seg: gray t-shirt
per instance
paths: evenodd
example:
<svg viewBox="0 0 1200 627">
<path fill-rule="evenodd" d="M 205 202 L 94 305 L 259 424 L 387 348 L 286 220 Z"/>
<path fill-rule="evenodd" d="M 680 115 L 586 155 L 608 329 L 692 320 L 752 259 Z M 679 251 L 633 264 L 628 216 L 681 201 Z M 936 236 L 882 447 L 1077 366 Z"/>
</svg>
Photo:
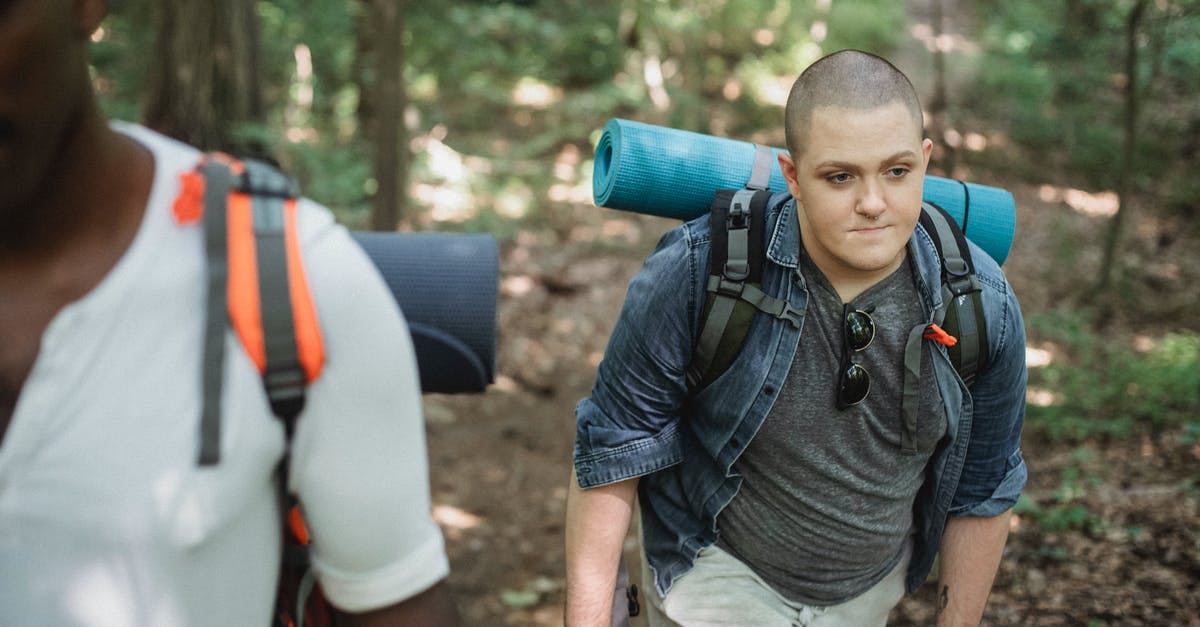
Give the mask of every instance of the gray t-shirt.
<svg viewBox="0 0 1200 627">
<path fill-rule="evenodd" d="M 852 301 L 855 308 L 869 311 L 877 330 L 872 344 L 850 356 L 869 372 L 871 387 L 864 401 L 839 412 L 834 401 L 843 339 L 843 302 L 805 253 L 800 268 L 809 288 L 809 299 L 799 345 L 785 386 L 756 436 L 734 466 L 743 479 L 739 492 L 718 519 L 719 546 L 743 561 L 781 594 L 795 602 L 823 607 L 844 602 L 866 591 L 896 566 L 911 528 L 913 501 L 923 481 L 926 463 L 946 429 L 945 413 L 934 380 L 928 346 L 922 350 L 917 454 L 901 453 L 903 361 L 908 332 L 927 321 L 909 262 Z"/>
</svg>

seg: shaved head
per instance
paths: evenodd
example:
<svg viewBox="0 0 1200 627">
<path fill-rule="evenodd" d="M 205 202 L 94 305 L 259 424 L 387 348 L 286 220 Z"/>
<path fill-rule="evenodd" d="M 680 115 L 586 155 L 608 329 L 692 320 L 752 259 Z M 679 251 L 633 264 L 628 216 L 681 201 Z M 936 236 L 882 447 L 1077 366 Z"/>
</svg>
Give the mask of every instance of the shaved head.
<svg viewBox="0 0 1200 627">
<path fill-rule="evenodd" d="M 843 50 L 826 56 L 813 63 L 798 77 L 791 89 L 785 111 L 785 131 L 788 148 L 793 156 L 798 157 L 806 143 L 814 110 L 823 107 L 832 107 L 860 110 L 872 109 L 898 102 L 904 105 L 911 114 L 919 134 L 923 134 L 923 116 L 915 89 L 903 73 L 883 58 L 856 50 Z"/>
</svg>

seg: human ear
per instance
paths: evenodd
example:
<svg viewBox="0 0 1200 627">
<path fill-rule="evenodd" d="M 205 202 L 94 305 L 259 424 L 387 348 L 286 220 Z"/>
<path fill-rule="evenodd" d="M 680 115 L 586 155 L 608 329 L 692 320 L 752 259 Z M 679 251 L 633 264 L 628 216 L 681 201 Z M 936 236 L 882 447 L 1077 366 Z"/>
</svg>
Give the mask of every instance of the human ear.
<svg viewBox="0 0 1200 627">
<path fill-rule="evenodd" d="M 933 143 L 931 139 L 925 138 L 922 143 L 922 147 L 923 159 L 925 168 L 927 168 L 931 157 L 933 147 Z"/>
<path fill-rule="evenodd" d="M 797 177 L 797 170 L 794 162 L 788 152 L 782 151 L 778 153 L 778 160 L 783 177 L 792 196 L 798 200 L 800 199 L 800 190 Z"/>
</svg>

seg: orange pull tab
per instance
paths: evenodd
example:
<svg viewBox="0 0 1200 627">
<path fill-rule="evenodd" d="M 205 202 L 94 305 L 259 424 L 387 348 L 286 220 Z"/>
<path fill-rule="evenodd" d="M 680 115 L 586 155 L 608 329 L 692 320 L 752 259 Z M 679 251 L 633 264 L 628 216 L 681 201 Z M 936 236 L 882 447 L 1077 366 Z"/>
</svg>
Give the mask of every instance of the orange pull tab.
<svg viewBox="0 0 1200 627">
<path fill-rule="evenodd" d="M 309 544 L 309 536 L 298 506 L 293 506 L 288 513 L 288 525 L 290 530 L 294 537 L 301 545 L 305 545 Z"/>
<path fill-rule="evenodd" d="M 192 170 L 180 175 L 181 188 L 180 192 L 173 205 L 173 213 L 176 220 L 179 224 L 189 224 L 199 221 L 203 214 L 203 202 L 205 187 L 205 181 L 203 175 L 197 170 Z"/>
<path fill-rule="evenodd" d="M 935 324 L 929 324 L 926 328 L 924 335 L 924 339 L 932 340 L 949 347 L 957 344 L 958 340 L 954 337 Z"/>
</svg>

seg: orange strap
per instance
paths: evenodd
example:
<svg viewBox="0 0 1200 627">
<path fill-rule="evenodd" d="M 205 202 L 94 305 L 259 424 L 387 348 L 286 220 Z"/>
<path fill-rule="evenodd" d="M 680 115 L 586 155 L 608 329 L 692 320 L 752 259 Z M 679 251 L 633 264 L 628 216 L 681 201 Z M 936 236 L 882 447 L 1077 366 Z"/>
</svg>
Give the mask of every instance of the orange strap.
<svg viewBox="0 0 1200 627">
<path fill-rule="evenodd" d="M 288 527 L 293 536 L 300 545 L 309 545 L 310 538 L 298 505 L 295 505 L 290 508 L 287 518 Z"/>
<path fill-rule="evenodd" d="M 266 369 L 266 354 L 262 325 L 258 267 L 254 225 L 253 196 L 238 189 L 231 189 L 227 198 L 228 281 L 227 296 L 230 320 L 243 346 L 261 374 Z M 310 383 L 320 376 L 325 357 L 319 322 L 305 275 L 299 243 L 295 199 L 286 199 L 283 204 L 283 218 L 289 298 L 293 317 L 299 360 L 304 370 L 306 381 Z M 195 223 L 201 219 L 204 211 L 205 180 L 201 171 L 197 169 L 180 175 L 181 188 L 172 208 L 176 221 L 181 224 Z M 218 159 L 230 166 L 235 174 L 241 174 L 245 168 L 241 163 L 227 155 L 215 153 L 209 157 Z"/>
</svg>

